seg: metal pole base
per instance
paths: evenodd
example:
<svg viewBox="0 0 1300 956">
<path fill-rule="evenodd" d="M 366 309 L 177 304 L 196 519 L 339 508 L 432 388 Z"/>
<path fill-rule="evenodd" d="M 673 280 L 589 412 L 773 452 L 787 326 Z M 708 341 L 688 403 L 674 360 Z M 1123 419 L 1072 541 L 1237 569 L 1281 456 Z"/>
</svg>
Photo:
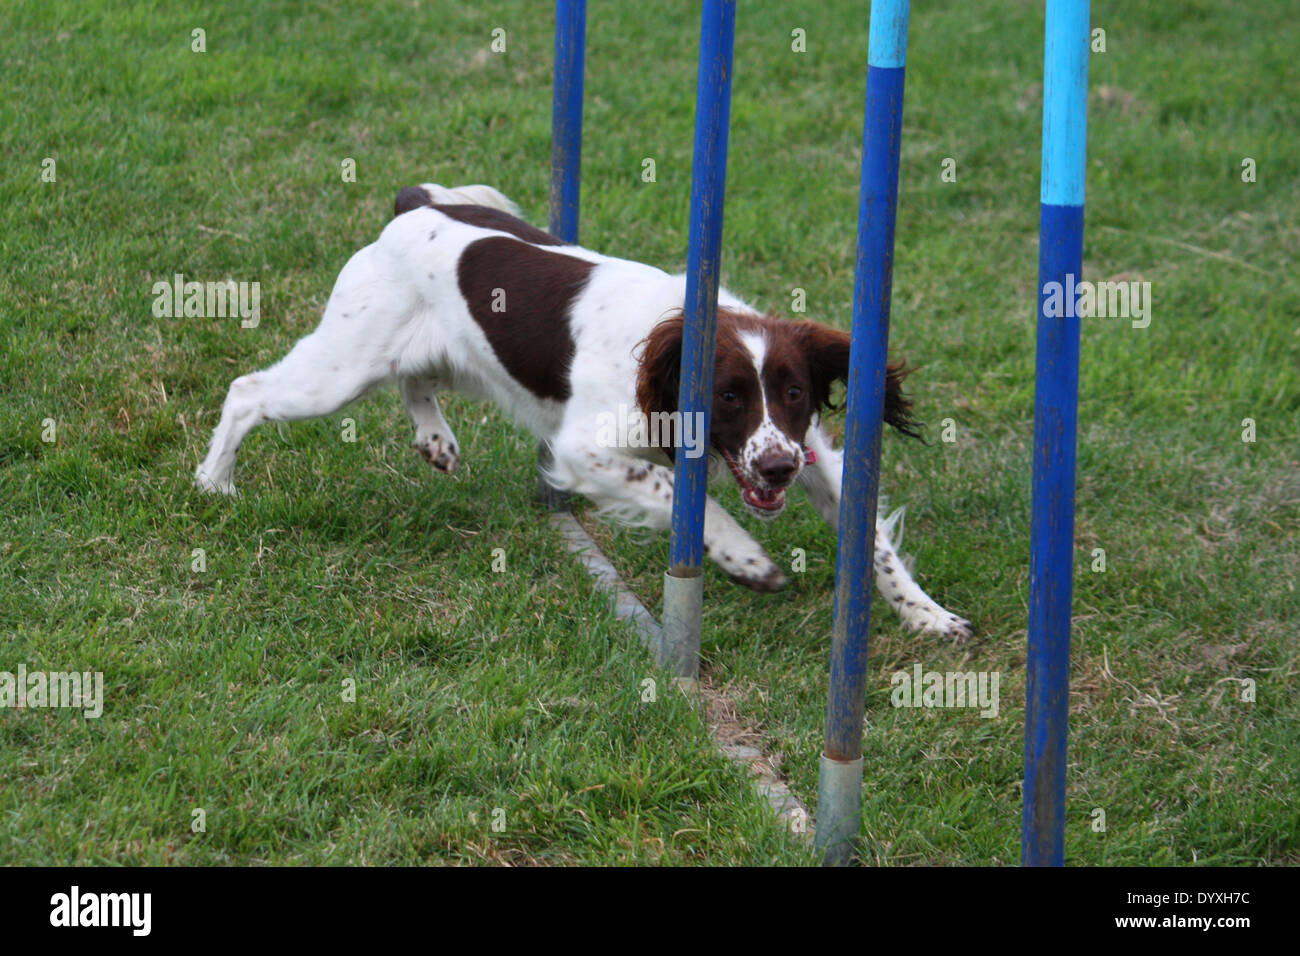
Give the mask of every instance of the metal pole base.
<svg viewBox="0 0 1300 956">
<path fill-rule="evenodd" d="M 665 571 L 664 584 L 662 637 L 656 652 L 657 663 L 676 677 L 697 680 L 699 673 L 699 660 L 701 641 L 701 619 L 704 578 L 698 573 L 689 577 L 681 577 Z"/>
<path fill-rule="evenodd" d="M 815 844 L 818 851 L 824 853 L 824 866 L 848 866 L 852 861 L 861 824 L 861 794 L 864 763 L 863 756 L 851 761 L 839 761 L 822 754 L 820 759 L 819 790 Z"/>
</svg>

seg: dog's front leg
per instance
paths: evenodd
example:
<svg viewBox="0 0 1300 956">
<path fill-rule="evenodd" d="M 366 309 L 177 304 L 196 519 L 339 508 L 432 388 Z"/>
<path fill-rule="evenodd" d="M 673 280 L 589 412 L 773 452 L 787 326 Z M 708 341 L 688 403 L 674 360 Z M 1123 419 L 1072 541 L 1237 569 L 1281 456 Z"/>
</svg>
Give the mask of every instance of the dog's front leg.
<svg viewBox="0 0 1300 956">
<path fill-rule="evenodd" d="M 928 596 L 912 577 L 896 552 L 890 537 L 890 527 L 877 516 L 874 561 L 875 582 L 881 593 L 909 629 L 937 634 L 959 643 L 967 641 L 974 631 L 970 622 L 948 611 Z M 818 425 L 809 428 L 806 442 L 817 460 L 803 469 L 800 478 L 814 507 L 834 529 L 838 530 L 843 462 L 842 452 L 833 448 L 831 441 Z"/>
<path fill-rule="evenodd" d="M 704 544 L 705 552 L 733 582 L 764 594 L 782 589 L 786 583 L 785 576 L 760 545 L 728 512 L 711 497 L 706 497 Z"/>
<path fill-rule="evenodd" d="M 553 487 L 586 496 L 598 506 L 602 514 L 625 524 L 658 530 L 671 528 L 674 474 L 669 468 L 655 463 L 592 451 L 586 443 L 575 449 L 556 444 L 553 448 L 554 460 L 548 479 Z M 775 592 L 785 585 L 786 579 L 779 568 L 745 529 L 711 497 L 706 497 L 704 523 L 704 551 L 733 582 L 760 592 Z"/>
</svg>

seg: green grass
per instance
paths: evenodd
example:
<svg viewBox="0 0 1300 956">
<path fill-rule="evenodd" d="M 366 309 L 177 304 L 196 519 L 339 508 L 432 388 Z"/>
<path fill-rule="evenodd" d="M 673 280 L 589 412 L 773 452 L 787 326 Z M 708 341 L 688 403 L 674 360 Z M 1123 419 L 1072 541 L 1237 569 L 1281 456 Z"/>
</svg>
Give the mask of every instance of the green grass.
<svg viewBox="0 0 1300 956">
<path fill-rule="evenodd" d="M 544 223 L 548 177 L 552 18 L 544 2 L 442 3 L 368 4 L 365 15 L 288 1 L 192 12 L 157 4 L 10 2 L 0 15 L 3 62 L 0 270 L 0 668 L 103 670 L 107 701 L 98 721 L 68 711 L 0 710 L 0 863 L 806 863 L 814 857 L 774 823 L 741 774 L 713 753 L 697 706 L 669 689 L 531 502 L 533 444 L 491 408 L 453 398 L 444 405 L 464 450 L 459 478 L 435 477 L 413 451 L 397 397 L 385 391 L 323 421 L 255 431 L 241 453 L 238 501 L 210 500 L 189 484 L 231 378 L 273 361 L 315 324 L 340 266 L 383 227 L 402 184 L 492 182 Z M 1155 304 L 1149 329 L 1106 318 L 1083 323 L 1067 859 L 1078 864 L 1300 863 L 1296 580 L 1300 569 L 1300 66 L 1300 29 L 1284 2 L 1162 4 L 1095 2 L 1108 51 L 1092 56 L 1085 277 L 1150 280 Z M 924 588 L 978 625 L 980 639 L 962 650 L 907 633 L 883 609 L 872 626 L 863 857 L 877 863 L 984 864 L 1018 860 L 1042 49 L 1040 4 L 917 3 L 911 27 L 893 323 L 895 347 L 923 369 L 910 382 L 933 444 L 885 439 L 883 490 L 908 510 L 907 542 Z M 836 0 L 803 8 L 747 3 L 739 13 L 723 273 L 728 286 L 766 308 L 789 313 L 792 288 L 806 289 L 809 317 L 845 326 L 850 312 L 866 43 L 865 4 Z M 599 250 L 680 270 L 685 259 L 698 15 L 692 4 L 593 4 L 589 18 L 581 238 Z M 806 549 L 808 569 L 777 597 L 753 596 L 707 571 L 705 665 L 810 805 L 815 804 L 836 540 L 797 494 L 779 523 L 744 521 L 788 568 L 791 548 Z M 1001 673 L 1001 714 L 891 708 L 890 674 L 914 665 Z M 151 285 L 171 274 L 262 282 L 262 321 L 153 318 Z M 595 525 L 600 542 L 649 606 L 657 609 L 667 538 Z M 486 53 L 494 27 L 507 30 L 507 53 Z M 808 53 L 790 52 L 792 28 L 806 29 Z M 190 52 L 193 28 L 206 29 L 207 53 Z M 1257 161 L 1258 182 L 1241 182 L 1242 158 Z M 957 183 L 940 181 L 943 158 L 957 160 Z M 646 677 L 661 681 L 656 702 L 641 702 Z M 342 159 L 356 160 L 357 183 L 341 182 Z M 57 182 L 40 181 L 44 158 L 56 159 Z M 645 157 L 656 159 L 657 183 L 640 180 Z M 357 442 L 341 441 L 344 417 L 356 420 Z M 733 487 L 716 493 L 739 514 Z M 937 440 L 951 417 L 957 441 Z"/>
</svg>

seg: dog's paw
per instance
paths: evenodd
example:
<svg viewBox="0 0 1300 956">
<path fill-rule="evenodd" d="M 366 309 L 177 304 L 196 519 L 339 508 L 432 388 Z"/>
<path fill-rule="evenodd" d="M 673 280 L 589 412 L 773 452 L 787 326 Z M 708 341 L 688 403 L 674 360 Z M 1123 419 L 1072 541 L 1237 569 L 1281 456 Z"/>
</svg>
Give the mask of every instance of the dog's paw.
<svg viewBox="0 0 1300 956">
<path fill-rule="evenodd" d="M 460 463 L 457 447 L 453 439 L 436 434 L 430 437 L 418 438 L 412 442 L 411 447 L 418 451 L 434 469 L 449 475 L 454 474 Z"/>
<path fill-rule="evenodd" d="M 749 547 L 715 549 L 711 555 L 719 566 L 732 582 L 760 593 L 770 593 L 781 590 L 788 583 L 780 568 L 754 543 Z"/>
<path fill-rule="evenodd" d="M 957 645 L 966 644 L 974 635 L 974 627 L 970 622 L 937 606 L 933 608 L 918 608 L 905 621 L 906 626 L 921 633 L 937 635 Z"/>
<path fill-rule="evenodd" d="M 232 480 L 228 477 L 218 480 L 201 468 L 196 473 L 194 479 L 195 484 L 201 491 L 211 494 L 219 494 L 232 497 L 239 497 Z"/>
<path fill-rule="evenodd" d="M 727 573 L 733 583 L 744 586 L 759 593 L 774 593 L 783 589 L 787 583 L 786 577 L 774 564 L 764 573 L 756 573 L 752 576 Z"/>
</svg>

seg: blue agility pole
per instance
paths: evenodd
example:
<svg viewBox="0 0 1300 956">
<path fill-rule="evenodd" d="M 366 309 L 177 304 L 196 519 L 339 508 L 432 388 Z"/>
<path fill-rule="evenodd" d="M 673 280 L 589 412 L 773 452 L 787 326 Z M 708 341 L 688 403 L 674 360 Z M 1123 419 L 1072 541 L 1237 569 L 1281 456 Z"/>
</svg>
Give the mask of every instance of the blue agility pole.
<svg viewBox="0 0 1300 956">
<path fill-rule="evenodd" d="M 828 866 L 850 863 L 861 822 L 862 744 L 881 437 L 884 406 L 909 7 L 909 0 L 874 0 L 871 6 L 850 373 L 847 385 L 847 410 L 825 748 L 821 758 L 816 842 Z"/>
<path fill-rule="evenodd" d="M 552 151 L 550 195 L 550 229 L 553 234 L 574 245 L 578 240 L 584 72 L 586 0 L 556 0 Z M 552 488 L 543 475 L 550 462 L 550 451 L 544 444 L 538 448 L 539 474 L 537 493 L 539 500 L 552 511 L 567 510 L 571 495 Z"/>
<path fill-rule="evenodd" d="M 1089 0 L 1048 0 L 1046 11 L 1035 424 L 1034 435 L 1022 861 L 1027 866 L 1059 866 L 1064 864 L 1064 821 L 1073 559 L 1073 538 L 1080 327 L 1073 301 L 1064 301 L 1065 290 L 1073 290 L 1081 278 L 1084 206 L 1087 86 L 1090 17 Z"/>
<path fill-rule="evenodd" d="M 557 0 L 555 42 L 552 151 L 550 206 L 550 229 L 553 234 L 570 243 L 577 244 L 580 185 L 580 162 L 582 141 L 586 0 Z"/>
<path fill-rule="evenodd" d="M 703 9 L 699 61 L 684 329 L 678 406 L 684 422 L 702 422 L 704 435 L 708 436 L 714 372 L 714 353 L 723 217 L 736 5 L 735 0 L 706 0 Z M 678 676 L 692 679 L 698 676 L 703 582 L 701 571 L 708 456 L 688 457 L 682 448 L 675 462 L 670 568 L 665 576 L 663 641 L 658 654 L 660 664 Z"/>
</svg>

